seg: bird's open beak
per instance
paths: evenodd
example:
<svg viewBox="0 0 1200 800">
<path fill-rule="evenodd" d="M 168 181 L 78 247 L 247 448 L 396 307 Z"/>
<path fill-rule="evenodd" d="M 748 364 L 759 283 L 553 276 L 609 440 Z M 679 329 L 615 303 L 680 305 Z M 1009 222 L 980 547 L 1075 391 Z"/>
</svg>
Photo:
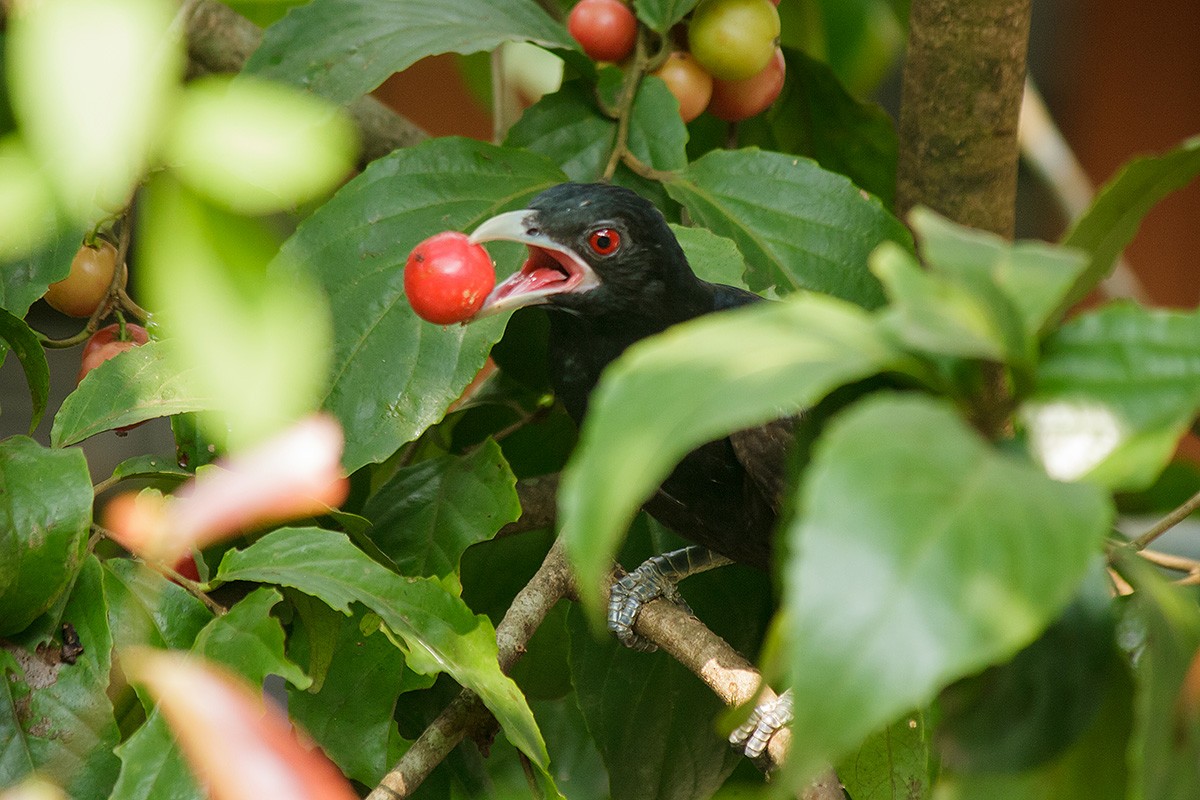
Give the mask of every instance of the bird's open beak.
<svg viewBox="0 0 1200 800">
<path fill-rule="evenodd" d="M 479 311 L 469 321 L 474 321 L 497 313 L 530 305 L 546 303 L 550 297 L 561 293 L 585 291 L 599 285 L 599 278 L 589 265 L 570 249 L 556 242 L 542 231 L 536 209 L 525 209 L 501 214 L 485 221 L 471 233 L 469 239 L 473 243 L 501 240 L 519 242 L 527 245 L 529 256 L 519 270 L 494 288 Z"/>
</svg>

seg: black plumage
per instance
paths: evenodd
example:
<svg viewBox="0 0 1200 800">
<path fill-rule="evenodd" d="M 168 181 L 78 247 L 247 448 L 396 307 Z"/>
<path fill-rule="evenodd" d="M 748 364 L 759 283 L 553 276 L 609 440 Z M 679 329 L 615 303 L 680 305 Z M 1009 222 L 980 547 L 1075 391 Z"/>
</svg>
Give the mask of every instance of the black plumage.
<svg viewBox="0 0 1200 800">
<path fill-rule="evenodd" d="M 610 184 L 559 184 L 537 196 L 526 209 L 494 217 L 471 234 L 474 240 L 508 239 L 527 243 L 531 255 L 520 271 L 495 289 L 480 315 L 525 305 L 544 305 L 550 320 L 549 360 L 552 388 L 578 423 L 586 413 L 589 396 L 603 369 L 634 342 L 694 317 L 763 301 L 758 296 L 739 288 L 706 282 L 697 277 L 662 214 L 649 202 L 627 189 Z M 791 439 L 791 425 L 784 421 L 703 445 L 686 456 L 644 507 L 652 516 L 686 538 L 738 562 L 767 568 L 782 486 L 785 455 Z"/>
</svg>

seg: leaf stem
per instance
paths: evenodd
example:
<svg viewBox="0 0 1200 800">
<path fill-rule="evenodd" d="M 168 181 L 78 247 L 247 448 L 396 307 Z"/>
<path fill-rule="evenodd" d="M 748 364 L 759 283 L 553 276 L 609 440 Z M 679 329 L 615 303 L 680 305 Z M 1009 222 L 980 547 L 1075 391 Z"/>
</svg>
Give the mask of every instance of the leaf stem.
<svg viewBox="0 0 1200 800">
<path fill-rule="evenodd" d="M 1166 532 L 1184 520 L 1200 507 L 1200 491 L 1181 505 L 1169 513 L 1153 526 L 1130 543 L 1135 550 L 1141 551 Z"/>
<path fill-rule="evenodd" d="M 639 28 L 633 59 L 625 74 L 617 107 L 617 129 L 612 150 L 601 177 L 604 182 L 611 181 L 617 167 L 628 150 L 628 137 L 630 122 L 638 88 L 645 71 L 647 62 L 647 48 L 644 30 Z"/>
</svg>

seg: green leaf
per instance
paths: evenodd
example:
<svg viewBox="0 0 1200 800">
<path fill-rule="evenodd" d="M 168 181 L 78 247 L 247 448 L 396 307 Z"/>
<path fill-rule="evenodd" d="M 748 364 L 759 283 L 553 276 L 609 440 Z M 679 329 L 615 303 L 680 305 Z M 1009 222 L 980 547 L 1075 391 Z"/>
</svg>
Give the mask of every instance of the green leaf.
<svg viewBox="0 0 1200 800">
<path fill-rule="evenodd" d="M 247 73 L 300 86 L 320 96 L 345 104 L 373 89 L 394 72 L 401 71 L 425 56 L 449 52 L 465 54 L 492 50 L 504 41 L 530 41 L 549 48 L 577 49 L 563 26 L 553 20 L 534 0 L 491 0 L 487 3 L 459 0 L 431 3 L 420 0 L 317 0 L 296 9 L 266 30 L 262 44 L 246 64 Z"/>
<path fill-rule="evenodd" d="M 15 436 L 0 442 L 0 615 L 0 637 L 19 632 L 50 607 L 69 586 L 83 563 L 91 516 L 93 493 L 85 457 L 81 450 L 51 450 L 24 436 Z"/>
<path fill-rule="evenodd" d="M 141 194 L 139 262 L 149 301 L 176 340 L 176 368 L 193 370 L 196 387 L 221 403 L 205 409 L 199 420 L 211 438 L 228 438 L 232 446 L 247 446 L 281 430 L 317 409 L 328 377 L 331 322 L 326 299 L 309 276 L 295 273 L 285 278 L 268 272 L 268 265 L 277 257 L 279 244 L 274 230 L 263 220 L 239 216 L 210 204 L 165 173 L 158 173 Z"/>
<path fill-rule="evenodd" d="M 460 684 L 476 692 L 501 723 L 509 740 L 543 768 L 547 762 L 545 747 L 526 702 L 514 683 L 499 671 L 494 629 L 486 618 L 474 615 L 460 599 L 446 591 L 434 578 L 404 578 L 384 569 L 352 545 L 344 535 L 314 528 L 286 528 L 275 531 L 244 550 L 226 553 L 215 578 L 222 582 L 244 580 L 282 584 L 318 597 L 331 606 L 349 614 L 350 604 L 359 601 L 378 614 L 393 633 L 403 640 L 407 649 L 409 666 L 421 673 L 446 672 Z"/>
<path fill-rule="evenodd" d="M 601 112 L 595 101 L 596 86 L 585 80 L 567 81 L 559 91 L 544 97 L 524 113 L 507 135 L 504 145 L 543 154 L 559 165 L 572 181 L 593 182 L 601 178 L 617 134 L 617 122 Z M 661 80 L 647 77 L 640 85 L 629 124 L 627 145 L 634 156 L 646 164 L 663 171 L 681 170 L 686 166 L 687 130 L 678 114 L 677 102 Z M 661 205 L 666 198 L 660 185 L 639 176 L 620 163 L 613 180 L 632 189 Z M 613 69 L 601 75 L 619 79 L 620 73 Z"/>
<path fill-rule="evenodd" d="M 33 411 L 29 429 L 30 436 L 38 426 L 47 405 L 49 393 L 49 369 L 44 350 L 33 332 L 23 320 L 0 308 L 0 338 L 9 346 L 19 359 L 29 387 Z M 0 349 L 0 361 L 4 360 Z"/>
<path fill-rule="evenodd" d="M 882 291 L 867 268 L 867 255 L 882 241 L 891 240 L 911 249 L 911 239 L 906 229 L 874 198 L 865 195 L 844 177 L 826 171 L 808 159 L 752 149 L 736 151 L 715 151 L 690 164 L 680 177 L 665 184 L 669 195 L 685 206 L 694 221 L 736 242 L 750 266 L 746 278 L 755 291 L 772 285 L 783 292 L 810 289 L 831 294 L 870 308 L 882 303 Z"/>
<path fill-rule="evenodd" d="M 934 771 L 934 760 L 930 741 L 932 724 L 927 713 L 913 712 L 902 717 L 882 730 L 871 735 L 854 754 L 838 763 L 835 771 L 853 800 L 919 800 L 930 796 L 931 775 Z"/>
<path fill-rule="evenodd" d="M 1073 745 L 1092 723 L 1119 669 L 1117 652 L 1112 643 L 1115 630 L 1110 581 L 1098 558 L 1074 600 L 1040 637 L 1005 664 L 995 666 L 950 686 L 939 698 L 940 717 L 936 739 L 943 766 L 964 772 L 1019 772 L 1052 760 Z"/>
<path fill-rule="evenodd" d="M 377 160 L 307 219 L 283 248 L 283 255 L 296 263 L 307 264 L 328 295 L 334 319 L 333 376 L 322 403 L 342 422 L 347 439 L 343 462 L 349 471 L 385 458 L 443 416 L 447 407 L 473 379 L 503 330 L 503 318 L 464 326 L 442 327 L 421 321 L 409 308 L 403 292 L 403 266 L 412 247 L 430 235 L 448 229 L 469 230 L 496 213 L 517 208 L 532 195 L 563 180 L 563 174 L 539 156 L 462 139 L 437 139 Z M 516 266 L 502 265 L 501 273 Z"/>
<path fill-rule="evenodd" d="M 153 418 L 190 411 L 207 410 L 221 407 L 216 399 L 199 388 L 195 369 L 180 369 L 179 344 L 174 341 L 152 342 L 127 350 L 104 362 L 87 374 L 77 387 L 64 401 L 55 417 L 51 432 L 51 443 L 57 447 L 69 446 L 101 432 Z"/>
<path fill-rule="evenodd" d="M 306 730 L 349 777 L 370 786 L 375 786 L 390 768 L 388 746 L 391 737 L 400 738 L 393 718 L 397 701 L 403 686 L 405 663 L 403 653 L 380 632 L 369 636 L 361 629 L 363 615 L 359 609 L 352 617 L 337 620 L 337 637 L 332 661 L 319 692 L 288 689 L 288 714 Z"/>
<path fill-rule="evenodd" d="M 207 796 L 199 787 L 185 759 L 175 744 L 173 734 L 156 707 L 144 723 L 116 748 L 115 752 L 121 762 L 120 774 L 109 800 L 159 800 L 166 797 L 172 800 L 204 800 Z"/>
<path fill-rule="evenodd" d="M 127 559 L 117 558 L 105 561 L 103 578 L 110 624 L 115 645 L 120 648 L 141 645 L 167 649 L 190 649 L 199 633 L 212 619 L 213 615 L 202 602 L 182 588 L 144 565 Z"/>
<path fill-rule="evenodd" d="M 845 175 L 856 185 L 880 198 L 885 208 L 891 208 L 894 200 L 898 144 L 895 126 L 887 112 L 876 103 L 859 100 L 847 92 L 828 65 L 810 57 L 800 50 L 785 47 L 786 71 L 784 87 L 779 97 L 765 113 L 738 124 L 738 140 L 741 145 L 810 157 L 825 169 Z"/>
<path fill-rule="evenodd" d="M 1088 266 L 1058 309 L 1060 315 L 1081 299 L 1110 273 L 1118 255 L 1132 241 L 1145 215 L 1164 197 L 1191 182 L 1200 172 L 1200 137 L 1193 137 L 1163 155 L 1142 157 L 1129 162 L 1100 191 L 1089 209 L 1075 223 L 1063 238 L 1062 244 L 1084 250 L 1090 257 Z"/>
<path fill-rule="evenodd" d="M 1115 303 L 1072 319 L 1046 341 L 1036 377 L 1036 390 L 1018 412 L 1030 439 L 1030 448 L 1051 476 L 1065 480 L 1084 479 L 1114 489 L 1135 490 L 1148 487 L 1169 461 L 1177 444 L 1200 408 L 1200 314 L 1146 309 L 1131 303 Z"/>
<path fill-rule="evenodd" d="M 56 230 L 51 229 L 47 239 L 31 252 L 23 251 L 14 256 L 0 253 L 0 306 L 16 316 L 24 317 L 31 305 L 45 293 L 49 284 L 67 277 L 73 257 L 81 245 L 83 230 L 76 228 L 61 227 Z"/>
<path fill-rule="evenodd" d="M 661 34 L 665 34 L 698 4 L 698 0 L 641 0 L 636 5 L 636 12 L 639 19 L 648 27 Z"/>
<path fill-rule="evenodd" d="M 1113 515 L 1106 496 L 1092 486 L 1055 483 L 1031 466 L 995 452 L 944 403 L 917 396 L 885 395 L 860 402 L 839 416 L 820 439 L 797 502 L 804 512 L 783 531 L 791 558 L 784 566 L 784 626 L 792 689 L 796 692 L 795 729 L 807 733 L 793 740 L 788 763 L 794 779 L 810 778 L 821 765 L 848 752 L 870 734 L 909 709 L 926 704 L 948 683 L 1010 656 L 1033 640 L 1064 608 L 1100 547 Z"/>
<path fill-rule="evenodd" d="M 17 749 L 20 756 L 13 763 L 23 762 L 66 789 L 70 796 L 79 800 L 104 800 L 114 783 L 119 765 L 111 750 L 120 738 L 107 690 L 110 680 L 112 641 L 107 622 L 99 563 L 90 555 L 84 559 L 62 619 L 71 625 L 84 648 L 72 665 L 57 659 L 45 660 L 33 651 L 15 646 L 7 647 L 8 654 L 19 664 L 21 674 L 2 676 L 12 705 L 0 704 L 0 742 L 6 743 L 1 749 Z M 4 783 L 10 783 L 21 775 L 4 774 Z M 7 762 L 11 756 L 2 755 L 0 762 Z"/>
<path fill-rule="evenodd" d="M 173 11 L 169 5 L 151 0 L 64 0 L 52 3 L 32 5 L 11 16 L 8 32 L 8 61 L 12 102 L 27 142 L 66 209 L 78 223 L 91 223 L 102 214 L 124 208 L 148 163 L 162 116 L 182 70 L 183 54 L 181 43 L 171 30 Z M 98 98 L 103 98 L 103 114 L 97 111 Z"/>
<path fill-rule="evenodd" d="M 993 234 L 960 226 L 928 209 L 920 207 L 910 213 L 910 222 L 918 237 L 921 256 L 931 269 L 945 276 L 989 281 L 999 287 L 1013 304 L 1026 334 L 1031 337 L 1039 335 L 1055 320 L 1054 312 L 1087 265 L 1087 257 L 1079 251 L 1034 241 L 1008 242 Z"/>
<path fill-rule="evenodd" d="M 699 278 L 711 282 L 745 288 L 744 274 L 746 265 L 741 253 L 734 242 L 724 237 L 716 235 L 704 228 L 679 226 L 672 224 L 671 228 L 684 251 L 690 265 Z"/>
<path fill-rule="evenodd" d="M 193 188 L 226 207 L 243 214 L 262 214 L 288 209 L 326 193 L 352 171 L 357 142 L 354 128 L 339 110 L 313 97 L 280 85 L 248 78 L 234 81 L 226 77 L 206 77 L 189 84 L 181 99 L 166 145 L 166 157 L 181 178 Z"/>
<path fill-rule="evenodd" d="M 157 478 L 175 484 L 183 482 L 192 477 L 192 473 L 178 466 L 172 458 L 163 456 L 151 455 L 137 455 L 129 458 L 119 463 L 114 469 L 110 480 L 118 481 L 136 477 L 141 478 Z"/>
<path fill-rule="evenodd" d="M 261 685 L 267 675 L 278 675 L 300 689 L 307 688 L 312 682 L 299 667 L 286 658 L 284 651 L 285 637 L 279 621 L 270 615 L 271 609 L 284 598 L 275 588 L 260 587 L 229 608 L 228 612 L 214 619 L 198 633 L 192 650 L 210 660 L 222 663 L 255 685 Z"/>
<path fill-rule="evenodd" d="M 405 575 L 440 577 L 457 575 L 461 556 L 467 547 L 490 538 L 504 525 L 517 519 L 522 513 L 515 489 L 515 480 L 496 442 L 489 440 L 469 455 L 437 457 L 400 470 L 369 499 L 363 509 L 363 515 L 375 524 L 369 536 Z"/>
<path fill-rule="evenodd" d="M 560 526 L 586 603 L 598 603 L 595 591 L 635 513 L 684 455 L 699 445 L 739 430 L 797 413 L 837 387 L 904 364 L 905 358 L 880 335 L 867 313 L 843 301 L 807 293 L 787 300 L 714 315 L 677 326 L 650 340 L 636 344 L 608 368 L 593 395 L 577 449 L 564 472 L 559 495 Z"/>
</svg>

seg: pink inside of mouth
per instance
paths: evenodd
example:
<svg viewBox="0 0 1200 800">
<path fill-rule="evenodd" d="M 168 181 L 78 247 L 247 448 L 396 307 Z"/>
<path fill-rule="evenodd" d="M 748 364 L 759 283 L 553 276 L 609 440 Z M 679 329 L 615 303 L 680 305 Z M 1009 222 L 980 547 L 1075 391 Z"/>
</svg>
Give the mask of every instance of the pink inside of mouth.
<svg viewBox="0 0 1200 800">
<path fill-rule="evenodd" d="M 497 292 L 497 299 L 514 295 L 530 293 L 558 283 L 564 283 L 570 280 L 573 275 L 548 251 L 534 247 L 529 247 L 529 256 L 519 271 L 506 280 Z"/>
</svg>

